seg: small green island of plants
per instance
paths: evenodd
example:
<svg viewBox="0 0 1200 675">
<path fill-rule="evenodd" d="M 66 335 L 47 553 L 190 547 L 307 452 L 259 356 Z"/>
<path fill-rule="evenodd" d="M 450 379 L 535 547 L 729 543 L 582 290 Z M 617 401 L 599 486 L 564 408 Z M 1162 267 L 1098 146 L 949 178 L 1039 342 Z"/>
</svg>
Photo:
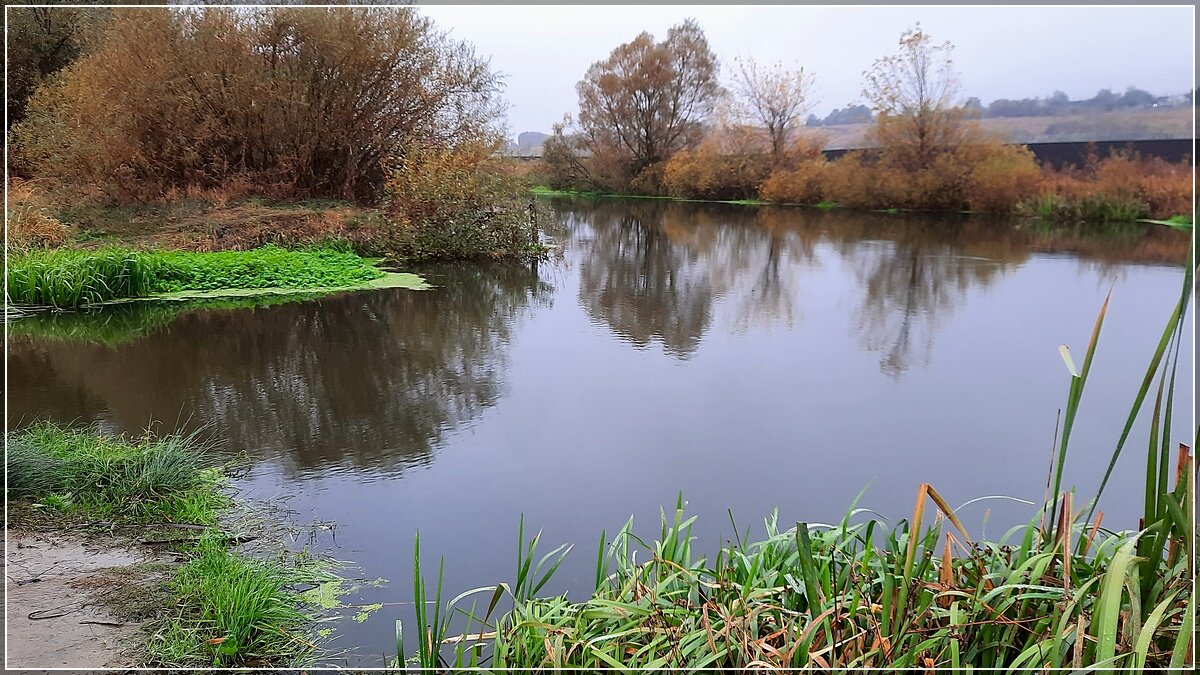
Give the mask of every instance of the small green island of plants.
<svg viewBox="0 0 1200 675">
<path fill-rule="evenodd" d="M 60 249 L 35 251 L 10 257 L 7 268 L 8 300 L 9 304 L 65 308 L 130 299 L 153 298 L 174 300 L 255 295 L 309 293 L 384 287 L 428 288 L 418 275 L 383 271 L 376 260 L 363 258 L 352 252 L 331 248 L 287 249 L 271 245 L 246 251 L 191 252 L 183 251 L 138 251 L 122 248 L 91 250 Z"/>
</svg>

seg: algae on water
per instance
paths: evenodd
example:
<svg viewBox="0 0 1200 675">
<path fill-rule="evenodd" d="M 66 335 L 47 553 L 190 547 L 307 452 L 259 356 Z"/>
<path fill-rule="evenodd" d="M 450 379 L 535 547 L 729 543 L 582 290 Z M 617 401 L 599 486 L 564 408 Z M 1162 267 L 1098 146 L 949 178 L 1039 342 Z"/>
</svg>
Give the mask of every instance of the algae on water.
<svg viewBox="0 0 1200 675">
<path fill-rule="evenodd" d="M 142 299 L 183 300 L 234 297 L 248 297 L 266 295 L 302 295 L 322 294 L 345 291 L 394 288 L 401 288 L 411 290 L 426 290 L 433 288 L 421 276 L 411 273 L 386 272 L 381 276 L 371 280 L 344 286 L 298 288 L 279 287 L 257 288 L 250 289 L 240 288 L 182 291 L 154 294 Z"/>
</svg>

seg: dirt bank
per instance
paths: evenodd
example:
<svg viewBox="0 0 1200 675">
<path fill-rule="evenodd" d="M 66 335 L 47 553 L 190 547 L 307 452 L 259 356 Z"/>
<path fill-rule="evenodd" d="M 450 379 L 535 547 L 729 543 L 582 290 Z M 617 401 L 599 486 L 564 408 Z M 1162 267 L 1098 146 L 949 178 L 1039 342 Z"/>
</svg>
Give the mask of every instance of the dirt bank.
<svg viewBox="0 0 1200 675">
<path fill-rule="evenodd" d="M 118 668 L 135 666 L 146 636 L 142 632 L 146 601 L 161 595 L 171 560 L 130 546 L 118 539 L 76 536 L 49 532 L 11 532 L 7 532 L 7 666 L 14 668 Z"/>
</svg>

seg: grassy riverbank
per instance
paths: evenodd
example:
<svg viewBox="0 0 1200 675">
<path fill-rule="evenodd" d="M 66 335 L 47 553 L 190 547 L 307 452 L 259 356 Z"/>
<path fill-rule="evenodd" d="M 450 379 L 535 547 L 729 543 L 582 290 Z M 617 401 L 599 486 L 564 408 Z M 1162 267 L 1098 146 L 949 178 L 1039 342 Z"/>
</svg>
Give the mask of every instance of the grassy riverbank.
<svg viewBox="0 0 1200 675">
<path fill-rule="evenodd" d="M 12 304 L 67 308 L 122 299 L 162 296 L 177 299 L 207 295 L 238 294 L 229 291 L 284 292 L 347 289 L 382 285 L 419 285 L 421 281 L 412 275 L 394 275 L 390 278 L 370 260 L 348 251 L 326 248 L 290 250 L 274 246 L 265 246 L 254 250 L 198 253 L 175 251 L 138 251 L 121 248 L 108 248 L 93 250 L 59 249 L 31 252 L 9 257 L 7 270 L 8 300 Z"/>
<path fill-rule="evenodd" d="M 73 429 L 42 422 L 8 435 L 8 476 L 9 528 L 37 530 L 44 535 L 74 535 L 95 528 L 109 532 L 130 530 L 156 534 L 142 544 L 168 545 L 185 560 L 182 565 L 166 564 L 170 572 L 165 584 L 120 586 L 120 578 L 132 583 L 140 577 L 133 569 L 120 571 L 116 588 L 104 595 L 118 619 L 145 622 L 145 643 L 137 660 L 140 665 L 167 667 L 265 665 L 286 666 L 303 665 L 318 648 L 313 623 L 322 610 L 294 589 L 337 579 L 326 566 L 312 560 L 283 555 L 261 560 L 231 548 L 239 538 L 221 530 L 217 520 L 233 503 L 222 491 L 225 476 L 215 458 L 192 438 L 175 436 L 130 439 L 103 435 L 92 429 Z"/>
<path fill-rule="evenodd" d="M 1088 223 L 1102 226 L 1107 224 L 1141 222 L 1159 224 L 1186 231 L 1192 228 L 1192 216 L 1185 214 L 1176 214 L 1162 220 L 1148 218 L 1149 210 L 1140 203 L 1125 198 L 1102 195 L 1070 198 L 1062 198 L 1052 194 L 1023 200 L 1015 209 L 1013 215 L 1021 217 L 1030 217 L 1054 223 Z M 813 202 L 773 201 L 762 199 L 738 199 L 734 200 L 700 199 L 666 195 L 629 194 L 567 189 L 555 189 L 539 185 L 529 189 L 537 197 L 577 197 L 666 200 L 683 202 L 712 203 L 759 206 L 769 205 L 810 207 L 825 210 L 854 207 L 827 200 Z M 939 209 L 860 207 L 861 210 L 894 213 L 905 211 L 937 211 Z M 978 213 L 974 211 L 949 210 L 953 213 Z"/>
<path fill-rule="evenodd" d="M 516 573 L 509 582 L 470 591 L 443 605 L 440 576 L 428 612 L 418 539 L 414 569 L 418 648 L 410 658 L 398 634 L 399 660 L 427 667 L 620 668 L 759 668 L 845 670 L 868 668 L 1067 668 L 1190 668 L 1194 659 L 1196 464 L 1190 449 L 1171 440 L 1175 380 L 1193 277 L 1192 255 L 1188 256 L 1180 297 L 1158 341 L 1101 483 L 1088 499 L 1063 486 L 1063 476 L 1072 434 L 1109 304 L 1102 305 L 1079 368 L 1065 346 L 1061 352 L 1071 380 L 1060 432 L 1046 479 L 1046 504 L 996 541 L 976 540 L 941 496 L 930 484 L 919 485 L 911 517 L 894 523 L 853 503 L 843 519 L 834 525 L 800 522 L 785 529 L 775 513 L 765 520 L 765 539 L 738 536 L 709 559 L 691 533 L 694 519 L 685 515 L 682 498 L 663 516 L 656 538 L 635 535 L 632 519 L 610 540 L 601 532 L 592 594 L 580 602 L 542 593 L 570 548 L 538 552 L 539 536 L 519 540 Z M 1144 467 L 1145 500 L 1138 530 L 1107 530 L 1097 506 L 1143 408 L 1152 404 Z M 503 598 L 513 608 L 493 619 L 493 610 Z"/>
<path fill-rule="evenodd" d="M 715 203 L 739 205 L 768 205 L 773 202 L 756 199 L 708 200 L 665 195 L 649 195 L 566 189 L 554 189 L 540 185 L 536 185 L 530 188 L 531 194 L 542 197 L 597 197 L 629 199 L 667 200 L 672 201 L 702 203 Z"/>
<path fill-rule="evenodd" d="M 892 527 L 852 512 L 834 526 L 801 523 L 782 529 L 775 514 L 765 519 L 766 538 L 733 542 L 710 561 L 702 557 L 681 504 L 664 514 L 657 538 L 637 536 L 628 522 L 609 543 L 601 537 L 594 593 L 581 602 L 535 594 L 557 557 L 537 565 L 536 542 L 527 543 L 514 585 L 505 588 L 515 607 L 493 624 L 465 621 L 465 642 L 444 623 L 431 633 L 444 647 L 440 655 L 421 648 L 413 660 L 423 664 L 468 665 L 490 651 L 489 667 L 556 668 L 818 668 L 822 669 L 901 668 L 1181 667 L 1189 661 L 1193 609 L 1188 552 L 1181 538 L 1172 539 L 1174 554 L 1150 569 L 1138 557 L 1139 533 L 1107 533 L 1086 523 L 1074 523 L 1045 537 L 1040 515 L 995 542 L 973 541 L 935 491 L 922 485 L 912 519 Z M 923 529 L 927 497 L 939 524 Z M 486 588 L 478 602 L 483 605 L 494 591 Z"/>
</svg>

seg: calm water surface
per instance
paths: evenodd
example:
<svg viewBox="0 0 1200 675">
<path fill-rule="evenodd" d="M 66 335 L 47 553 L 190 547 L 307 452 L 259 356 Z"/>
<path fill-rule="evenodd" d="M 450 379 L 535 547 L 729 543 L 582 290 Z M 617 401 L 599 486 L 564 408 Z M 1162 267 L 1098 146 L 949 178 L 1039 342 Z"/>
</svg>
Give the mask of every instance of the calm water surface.
<svg viewBox="0 0 1200 675">
<path fill-rule="evenodd" d="M 685 495 L 703 547 L 711 551 L 732 534 L 727 508 L 744 528 L 778 507 L 782 522 L 837 520 L 857 493 L 868 488 L 860 503 L 895 519 L 910 513 L 917 484 L 928 480 L 955 504 L 987 494 L 1041 501 L 1056 415 L 1069 383 L 1057 346 L 1066 342 L 1080 360 L 1097 311 L 1110 287 L 1114 295 L 1072 443 L 1067 479 L 1086 495 L 1094 491 L 1167 315 L 1178 297 L 1187 236 L 1134 226 L 1086 236 L 1015 221 L 606 200 L 556 201 L 551 236 L 561 248 L 555 259 L 535 266 L 437 266 L 420 269 L 437 288 L 431 291 L 380 290 L 253 308 L 186 309 L 150 304 L 15 323 L 8 353 L 8 422 L 19 426 L 37 418 L 96 422 L 108 430 L 136 432 L 153 420 L 163 428 L 197 429 L 251 462 L 236 486 L 247 499 L 285 499 L 297 522 L 335 521 L 337 534 L 318 543 L 359 567 L 352 573 L 392 582 L 357 590 L 350 603 L 409 601 L 413 536 L 419 529 L 427 561 L 445 555 L 447 594 L 512 578 L 519 516 L 548 543 L 578 544 L 548 591 L 587 591 L 600 530 L 615 531 L 632 513 L 648 537 L 657 532 L 659 508 Z M 359 648 L 339 663 L 374 665 L 394 649 L 395 619 L 411 616 L 403 604 L 390 604 L 363 623 L 344 621 L 337 646 Z M 1138 460 L 1133 450 L 1105 496 L 1106 524 L 1129 527 L 1139 508 Z M 1013 502 L 991 501 L 967 507 L 965 521 L 993 537 L 1033 511 Z M 1181 386 L 1178 410 L 1192 411 L 1191 386 Z M 1188 440 L 1191 420 L 1182 415 L 1174 434 Z M 1180 370 L 1192 373 L 1190 331 Z"/>
</svg>

